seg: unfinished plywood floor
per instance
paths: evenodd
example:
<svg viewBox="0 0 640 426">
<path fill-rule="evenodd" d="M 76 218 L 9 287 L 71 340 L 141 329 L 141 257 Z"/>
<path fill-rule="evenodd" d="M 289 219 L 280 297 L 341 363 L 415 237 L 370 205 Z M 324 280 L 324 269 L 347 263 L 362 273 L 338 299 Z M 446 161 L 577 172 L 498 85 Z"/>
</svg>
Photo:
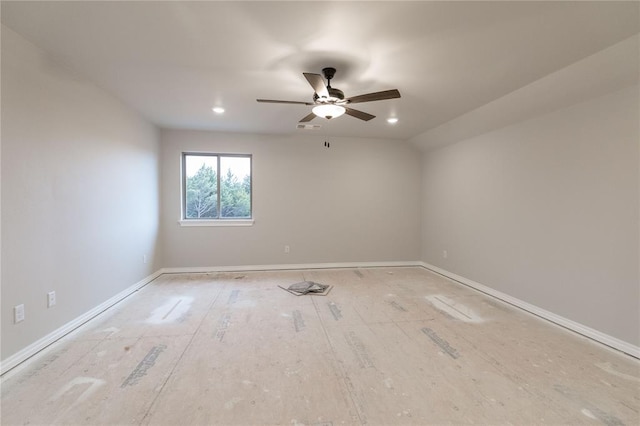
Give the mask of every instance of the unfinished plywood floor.
<svg viewBox="0 0 640 426">
<path fill-rule="evenodd" d="M 2 424 L 240 424 L 304 424 L 327 425 L 358 424 L 583 424 L 640 424 L 640 362 L 534 317 L 421 268 L 374 268 L 330 270 L 165 275 L 4 377 L 2 388 Z M 328 296 L 295 296 L 277 288 L 307 279 L 334 286 Z"/>
</svg>

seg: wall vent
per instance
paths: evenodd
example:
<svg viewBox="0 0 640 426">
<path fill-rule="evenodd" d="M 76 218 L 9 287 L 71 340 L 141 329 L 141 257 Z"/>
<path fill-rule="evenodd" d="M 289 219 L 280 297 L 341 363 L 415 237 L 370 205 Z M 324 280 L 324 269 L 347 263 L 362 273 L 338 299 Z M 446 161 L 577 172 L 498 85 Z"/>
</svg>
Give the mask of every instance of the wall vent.
<svg viewBox="0 0 640 426">
<path fill-rule="evenodd" d="M 304 124 L 300 123 L 297 125 L 297 129 L 310 130 L 317 130 L 321 128 L 321 125 L 315 124 Z"/>
</svg>

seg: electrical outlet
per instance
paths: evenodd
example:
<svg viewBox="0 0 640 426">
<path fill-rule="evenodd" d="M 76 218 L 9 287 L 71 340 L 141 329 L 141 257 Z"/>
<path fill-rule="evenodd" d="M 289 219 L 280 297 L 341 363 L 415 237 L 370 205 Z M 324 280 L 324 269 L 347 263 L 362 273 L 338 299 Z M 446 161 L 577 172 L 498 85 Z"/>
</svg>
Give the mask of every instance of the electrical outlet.
<svg viewBox="0 0 640 426">
<path fill-rule="evenodd" d="M 50 308 L 56 305 L 56 292 L 54 291 L 50 291 L 52 292 L 47 293 L 47 307 Z"/>
<path fill-rule="evenodd" d="M 290 253 L 290 247 L 289 245 L 285 245 L 284 248 L 284 253 L 288 253 L 286 254 Z"/>
<path fill-rule="evenodd" d="M 442 255 L 444 259 L 447 259 L 448 258 L 448 254 L 447 250 L 443 250 L 443 251 Z"/>
<path fill-rule="evenodd" d="M 24 304 L 21 304 L 14 307 L 14 323 L 18 323 L 24 320 L 25 318 L 25 309 Z"/>
</svg>

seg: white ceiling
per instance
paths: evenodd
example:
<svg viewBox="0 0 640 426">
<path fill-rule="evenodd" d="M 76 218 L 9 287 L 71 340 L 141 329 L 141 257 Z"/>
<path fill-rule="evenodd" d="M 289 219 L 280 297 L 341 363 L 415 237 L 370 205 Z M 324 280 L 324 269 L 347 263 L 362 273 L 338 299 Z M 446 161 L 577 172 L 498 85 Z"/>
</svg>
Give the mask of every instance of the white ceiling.
<svg viewBox="0 0 640 426">
<path fill-rule="evenodd" d="M 403 98 L 353 105 L 378 117 L 368 123 L 346 116 L 329 121 L 317 117 L 312 123 L 321 125 L 323 135 L 409 139 L 497 99 L 640 32 L 638 2 L 294 2 L 157 2 L 153 1 L 123 2 L 16 2 L 2 1 L 1 22 L 50 54 L 53 59 L 80 73 L 134 108 L 159 127 L 261 133 L 295 133 L 297 121 L 310 112 L 310 106 L 256 103 L 256 98 L 310 101 L 313 91 L 301 73 L 320 73 L 323 67 L 332 66 L 338 70 L 332 84 L 350 96 L 395 88 L 401 92 Z M 227 109 L 224 115 L 215 115 L 210 109 L 217 104 Z M 400 123 L 390 126 L 385 118 L 397 115 Z"/>
</svg>

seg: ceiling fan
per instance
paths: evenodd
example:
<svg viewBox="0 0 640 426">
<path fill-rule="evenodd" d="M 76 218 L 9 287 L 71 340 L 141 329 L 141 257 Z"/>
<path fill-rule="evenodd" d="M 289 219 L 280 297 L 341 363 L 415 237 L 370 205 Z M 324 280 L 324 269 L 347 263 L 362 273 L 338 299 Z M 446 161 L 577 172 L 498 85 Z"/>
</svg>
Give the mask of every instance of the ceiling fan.
<svg viewBox="0 0 640 426">
<path fill-rule="evenodd" d="M 314 90 L 313 102 L 289 101 L 281 100 L 257 99 L 257 102 L 290 104 L 313 105 L 312 113 L 302 118 L 299 122 L 306 122 L 310 121 L 317 116 L 331 119 L 344 114 L 366 121 L 373 119 L 374 115 L 348 107 L 349 104 L 375 101 L 402 97 L 397 89 L 388 90 L 350 97 L 345 99 L 344 94 L 341 90 L 331 87 L 330 82 L 336 73 L 336 69 L 331 67 L 321 69 L 327 81 L 326 87 L 322 75 L 311 73 L 302 73 Z"/>
</svg>

